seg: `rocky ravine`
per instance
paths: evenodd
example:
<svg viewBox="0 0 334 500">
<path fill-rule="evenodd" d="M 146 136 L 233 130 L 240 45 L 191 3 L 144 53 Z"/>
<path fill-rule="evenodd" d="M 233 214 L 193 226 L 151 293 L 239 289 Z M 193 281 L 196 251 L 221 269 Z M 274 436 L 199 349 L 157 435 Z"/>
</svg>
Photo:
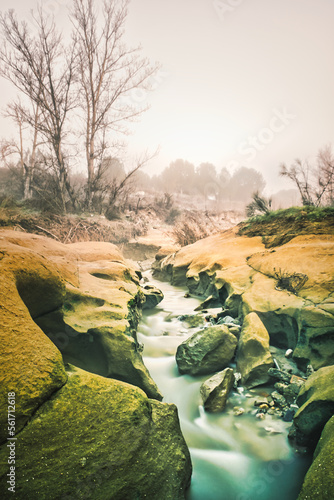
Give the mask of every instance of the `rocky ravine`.
<svg viewBox="0 0 334 500">
<path fill-rule="evenodd" d="M 295 362 L 303 374 L 309 364 L 315 371 L 299 389 L 300 379 L 289 385 L 289 380 L 275 384 L 282 394 L 275 393 L 278 403 L 283 395 L 299 405 L 289 436 L 299 445 L 313 449 L 321 437 L 315 452 L 313 464 L 306 477 L 299 499 L 330 500 L 334 489 L 333 454 L 328 451 L 333 441 L 334 387 L 334 237 L 330 235 L 309 235 L 297 236 L 281 246 L 266 249 L 260 237 L 239 236 L 237 227 L 194 243 L 171 255 L 158 254 L 154 265 L 155 275 L 170 279 L 174 285 L 187 285 L 191 293 L 207 297 L 202 306 L 203 310 L 219 304 L 223 307 L 216 324 L 209 333 L 195 334 L 180 346 L 176 357 L 181 373 L 203 372 L 210 373 L 224 369 L 228 364 L 218 363 L 214 353 L 219 349 L 223 352 L 232 332 L 238 339 L 234 359 L 243 385 L 250 387 L 272 380 L 273 375 L 285 377 L 284 373 L 275 373 L 271 346 L 291 350 Z M 239 333 L 233 324 L 222 324 L 228 315 L 230 323 L 236 318 L 241 326 Z"/>
<path fill-rule="evenodd" d="M 0 232 L 0 304 L 1 309 L 0 428 L 0 488 L 4 498 L 14 498 L 8 481 L 14 478 L 16 499 L 96 498 L 103 499 L 182 499 L 190 480 L 191 464 L 188 450 L 180 430 L 176 406 L 161 403 L 162 396 L 143 363 L 135 333 L 141 307 L 162 300 L 159 292 L 151 288 L 146 290 L 140 287 L 137 269 L 124 259 L 114 245 L 106 243 L 80 243 L 65 245 L 39 236 L 6 230 Z M 8 405 L 15 405 L 15 447 L 8 448 Z M 14 459 L 14 469 L 10 478 L 8 458 Z"/>
</svg>

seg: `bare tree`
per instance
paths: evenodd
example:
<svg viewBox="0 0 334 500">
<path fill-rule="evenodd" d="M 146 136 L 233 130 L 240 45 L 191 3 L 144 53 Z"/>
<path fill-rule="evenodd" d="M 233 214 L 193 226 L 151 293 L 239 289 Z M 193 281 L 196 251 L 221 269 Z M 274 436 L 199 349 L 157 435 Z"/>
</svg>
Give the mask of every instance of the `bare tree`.
<svg viewBox="0 0 334 500">
<path fill-rule="evenodd" d="M 334 197 L 334 157 L 330 146 L 327 146 L 319 151 L 316 166 L 312 166 L 308 161 L 302 162 L 299 158 L 288 168 L 284 163 L 280 167 L 280 175 L 287 177 L 295 183 L 299 191 L 304 206 L 310 205 L 314 206 L 327 205 L 333 205 Z"/>
<path fill-rule="evenodd" d="M 319 151 L 317 161 L 317 189 L 316 194 L 319 205 L 321 203 L 330 206 L 334 206 L 334 156 L 330 145 L 328 145 Z"/>
<path fill-rule="evenodd" d="M 75 53 L 73 46 L 66 51 L 61 42 L 61 35 L 57 32 L 53 18 L 45 18 L 41 6 L 34 17 L 37 32 L 35 36 L 28 27 L 26 21 L 19 22 L 13 10 L 0 15 L 0 21 L 4 42 L 0 50 L 1 75 L 9 80 L 35 104 L 35 113 L 31 113 L 27 109 L 22 108 L 24 120 L 32 126 L 37 126 L 38 131 L 49 145 L 55 157 L 56 176 L 59 187 L 62 209 L 66 210 L 66 193 L 74 206 L 75 198 L 69 180 L 66 159 L 64 153 L 64 142 L 66 135 L 66 120 L 75 103 L 71 90 L 74 76 L 74 63 Z M 37 109 L 40 114 L 40 119 L 36 121 L 36 115 Z"/>
<path fill-rule="evenodd" d="M 131 93 L 139 89 L 150 90 L 150 79 L 155 73 L 158 67 L 139 55 L 140 47 L 129 48 L 123 43 L 124 26 L 127 14 L 128 0 L 112 0 L 104 1 L 99 15 L 94 0 L 74 0 L 74 7 L 71 16 L 74 28 L 74 34 L 77 50 L 81 103 L 83 113 L 85 144 L 88 176 L 86 196 L 86 206 L 90 207 L 94 194 L 99 188 L 103 174 L 103 161 L 106 156 L 110 156 L 110 151 L 116 144 L 120 133 L 126 133 L 126 123 L 140 115 L 147 108 L 138 106 L 136 99 L 131 99 Z M 110 197 L 113 198 L 112 189 Z"/>
<path fill-rule="evenodd" d="M 30 114 L 33 120 L 33 125 L 31 128 L 29 122 L 28 125 L 25 118 L 29 112 L 24 109 L 20 101 L 17 101 L 7 105 L 4 116 L 11 118 L 17 127 L 18 131 L 18 141 L 10 141 L 10 151 L 11 155 L 18 155 L 23 183 L 23 197 L 25 200 L 31 198 L 33 193 L 32 186 L 33 178 L 36 162 L 36 156 L 38 145 L 39 147 L 38 137 L 39 106 L 33 102 L 32 102 Z M 27 150 L 25 142 L 23 137 L 26 126 L 31 129 L 32 135 L 31 133 L 30 143 L 31 149 Z"/>
</svg>

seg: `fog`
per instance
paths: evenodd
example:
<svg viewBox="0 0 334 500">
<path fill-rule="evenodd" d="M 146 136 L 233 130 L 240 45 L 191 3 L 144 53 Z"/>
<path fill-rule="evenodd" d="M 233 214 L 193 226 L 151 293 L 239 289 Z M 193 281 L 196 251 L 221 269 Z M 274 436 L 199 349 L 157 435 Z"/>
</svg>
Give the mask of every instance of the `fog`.
<svg viewBox="0 0 334 500">
<path fill-rule="evenodd" d="M 241 166 L 256 168 L 263 174 L 269 193 L 282 188 L 292 188 L 291 184 L 278 176 L 280 162 L 291 163 L 296 157 L 313 159 L 320 148 L 333 141 L 334 123 L 334 105 L 333 98 L 334 68 L 332 62 L 334 39 L 332 24 L 334 16 L 334 2 L 329 0 L 205 0 L 131 0 L 125 35 L 126 42 L 131 45 L 142 45 L 144 55 L 153 61 L 159 61 L 162 67 L 152 81 L 153 93 L 132 93 L 131 98 L 141 104 L 149 104 L 150 108 L 131 128 L 132 134 L 127 137 L 129 153 L 135 155 L 146 149 L 153 151 L 159 146 L 160 154 L 144 169 L 150 174 L 161 171 L 174 160 L 181 158 L 198 165 L 203 162 L 212 162 L 218 170 L 226 166 L 232 172 Z M 57 22 L 66 32 L 68 25 L 66 19 L 70 0 L 43 0 L 42 5 L 45 10 L 55 14 Z M 1 0 L 1 11 L 13 8 L 29 20 L 29 10 L 38 4 L 33 0 Z M 0 107 L 4 107 L 12 91 L 8 83 L 0 79 Z M 5 138 L 10 127 L 7 119 L 0 117 L 0 136 Z"/>
</svg>

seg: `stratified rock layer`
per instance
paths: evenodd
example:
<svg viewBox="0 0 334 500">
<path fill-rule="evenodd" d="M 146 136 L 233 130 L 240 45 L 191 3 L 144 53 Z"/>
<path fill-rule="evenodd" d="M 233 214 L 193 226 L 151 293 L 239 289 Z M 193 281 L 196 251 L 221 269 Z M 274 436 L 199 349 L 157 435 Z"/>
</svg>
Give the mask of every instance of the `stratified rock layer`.
<svg viewBox="0 0 334 500">
<path fill-rule="evenodd" d="M 317 369 L 334 363 L 334 249 L 334 237 L 330 235 L 311 235 L 297 236 L 287 243 L 274 249 L 266 250 L 260 237 L 247 237 L 237 235 L 237 227 L 199 241 L 155 263 L 155 272 L 168 276 L 174 284 L 186 284 L 192 292 L 219 299 L 225 308 L 227 313 L 234 317 L 244 317 L 253 312 L 257 313 L 269 334 L 271 344 L 283 348 L 291 348 L 299 367 L 304 369 L 309 362 Z M 277 273 L 291 276 L 296 273 L 305 275 L 308 279 L 302 288 L 292 292 L 277 286 Z"/>
</svg>

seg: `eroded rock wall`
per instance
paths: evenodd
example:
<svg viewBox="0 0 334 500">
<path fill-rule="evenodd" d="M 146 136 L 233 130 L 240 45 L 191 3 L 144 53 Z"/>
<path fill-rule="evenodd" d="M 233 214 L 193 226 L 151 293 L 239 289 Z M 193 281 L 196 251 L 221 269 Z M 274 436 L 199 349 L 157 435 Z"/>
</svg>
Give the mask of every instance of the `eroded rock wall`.
<svg viewBox="0 0 334 500">
<path fill-rule="evenodd" d="M 168 498 L 183 499 L 191 474 L 191 464 L 188 449 L 181 434 L 176 407 L 157 402 L 162 396 L 143 363 L 135 333 L 140 307 L 144 300 L 136 271 L 123 258 L 114 245 L 103 243 L 88 243 L 65 245 L 37 236 L 11 231 L 0 231 L 0 301 L 1 313 L 0 334 L 1 352 L 0 385 L 0 488 L 4 499 L 13 497 L 13 492 L 8 490 L 8 393 L 15 394 L 15 433 L 17 448 L 15 459 L 15 499 L 37 498 L 44 499 L 68 498 L 107 499 Z M 95 374 L 79 368 L 86 368 Z"/>
</svg>

